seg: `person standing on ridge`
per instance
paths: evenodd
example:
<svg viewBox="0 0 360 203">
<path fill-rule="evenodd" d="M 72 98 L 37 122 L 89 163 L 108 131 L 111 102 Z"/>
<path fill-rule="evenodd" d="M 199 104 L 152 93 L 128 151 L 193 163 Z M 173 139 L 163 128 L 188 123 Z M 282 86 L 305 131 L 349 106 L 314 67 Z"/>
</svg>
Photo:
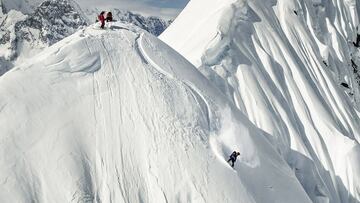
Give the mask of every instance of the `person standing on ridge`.
<svg viewBox="0 0 360 203">
<path fill-rule="evenodd" d="M 240 152 L 238 152 L 234 151 L 230 156 L 230 160 L 229 158 L 228 163 L 232 166 L 230 167 L 234 167 L 234 163 L 236 162 L 237 156 L 241 155 L 240 154 Z"/>
<path fill-rule="evenodd" d="M 106 22 L 112 22 L 113 21 L 113 17 L 111 12 L 108 12 L 106 16 Z"/>
<path fill-rule="evenodd" d="M 98 17 L 99 22 L 100 20 L 101 26 L 100 25 L 101 29 L 104 29 L 105 23 L 105 18 L 104 13 L 105 15 L 105 11 L 102 11 Z"/>
</svg>

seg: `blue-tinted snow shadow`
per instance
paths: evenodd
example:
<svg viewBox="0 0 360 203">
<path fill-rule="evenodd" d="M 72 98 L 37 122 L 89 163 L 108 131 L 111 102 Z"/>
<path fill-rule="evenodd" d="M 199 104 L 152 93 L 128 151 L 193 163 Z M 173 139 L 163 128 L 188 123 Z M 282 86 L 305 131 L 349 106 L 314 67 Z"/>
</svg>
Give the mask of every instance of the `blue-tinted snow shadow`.
<svg viewBox="0 0 360 203">
<path fill-rule="evenodd" d="M 329 171 L 325 169 L 323 165 L 315 162 L 297 151 L 291 150 L 290 155 L 288 161 L 289 166 L 293 169 L 295 175 L 313 202 L 331 202 L 354 203 L 360 203 L 348 190 L 339 176 L 334 176 L 335 186 L 337 188 L 329 188 L 329 186 L 333 186 L 332 177 Z"/>
<path fill-rule="evenodd" d="M 13 69 L 13 64 L 10 62 L 6 60 L 2 57 L 0 57 L 0 76 L 1 76 L 11 69 L 12 67 Z"/>
</svg>

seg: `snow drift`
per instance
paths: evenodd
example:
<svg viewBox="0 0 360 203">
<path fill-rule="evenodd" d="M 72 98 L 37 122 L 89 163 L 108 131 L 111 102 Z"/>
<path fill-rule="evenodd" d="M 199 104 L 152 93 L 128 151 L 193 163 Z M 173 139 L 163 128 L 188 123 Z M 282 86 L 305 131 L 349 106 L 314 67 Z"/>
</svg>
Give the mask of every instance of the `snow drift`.
<svg viewBox="0 0 360 203">
<path fill-rule="evenodd" d="M 208 78 L 258 127 L 267 133 L 274 146 L 294 170 L 298 179 L 313 202 L 339 202 L 343 203 L 360 201 L 360 124 L 359 113 L 356 109 L 359 105 L 359 84 L 354 73 L 357 66 L 352 59 L 358 51 L 353 43 L 357 34 L 356 28 L 359 24 L 357 11 L 359 7 L 356 1 L 266 0 L 192 0 L 171 26 L 159 37 L 193 63 Z"/>
<path fill-rule="evenodd" d="M 158 39 L 134 27 L 118 23 L 106 31 L 86 28 L 44 50 L 32 60 L 9 71 L 0 78 L 0 202 L 213 202 L 311 202 L 292 170 L 266 138 L 266 133 L 257 128 L 215 87 L 194 67 L 185 59 Z M 243 153 L 233 169 L 226 162 L 227 157 L 236 147 Z"/>
</svg>

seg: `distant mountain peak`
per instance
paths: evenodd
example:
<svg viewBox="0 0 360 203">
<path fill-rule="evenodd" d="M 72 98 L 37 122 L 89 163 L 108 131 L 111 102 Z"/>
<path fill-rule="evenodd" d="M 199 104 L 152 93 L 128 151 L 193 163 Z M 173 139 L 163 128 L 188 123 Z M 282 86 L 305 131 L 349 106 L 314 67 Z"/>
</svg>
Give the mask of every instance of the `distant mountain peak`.
<svg viewBox="0 0 360 203">
<path fill-rule="evenodd" d="M 0 59 L 5 62 L 0 64 L 0 77 L 11 65 L 13 61 L 20 61 L 24 58 L 32 56 L 44 48 L 49 46 L 63 39 L 83 27 L 88 25 L 94 21 L 100 11 L 96 10 L 91 11 L 91 14 L 85 14 L 77 3 L 71 0 L 47 0 L 32 9 L 30 13 L 24 15 L 24 11 L 23 7 L 29 7 L 26 2 L 18 1 L 16 2 L 0 0 L 0 30 L 0 49 L 5 50 L 0 53 Z M 125 23 L 129 23 L 137 26 L 157 36 L 166 29 L 170 22 L 157 17 L 146 17 L 126 11 L 122 11 L 118 9 L 113 10 L 114 19 Z M 92 21 L 88 16 L 94 17 Z"/>
<path fill-rule="evenodd" d="M 25 15 L 21 12 L 16 10 L 12 10 L 8 13 L 4 14 L 0 23 L 2 26 L 0 30 L 0 47 L 6 50 L 0 54 L 0 56 L 9 61 L 12 61 L 25 54 L 29 51 L 35 53 L 39 51 L 39 49 L 49 46 L 73 33 L 80 28 L 87 25 L 86 18 L 80 15 L 78 11 L 74 8 L 68 0 L 61 0 L 57 1 L 53 0 L 47 0 L 40 4 L 32 13 Z"/>
<path fill-rule="evenodd" d="M 28 27 L 40 30 L 40 39 L 45 43 L 50 45 L 66 37 L 73 33 L 81 27 L 87 25 L 86 19 L 71 5 L 70 1 L 66 0 L 48 0 L 43 2 L 40 6 L 36 8 L 34 12 L 23 22 L 19 23 L 19 30 L 22 27 Z M 28 35 L 27 31 L 23 34 Z"/>
</svg>

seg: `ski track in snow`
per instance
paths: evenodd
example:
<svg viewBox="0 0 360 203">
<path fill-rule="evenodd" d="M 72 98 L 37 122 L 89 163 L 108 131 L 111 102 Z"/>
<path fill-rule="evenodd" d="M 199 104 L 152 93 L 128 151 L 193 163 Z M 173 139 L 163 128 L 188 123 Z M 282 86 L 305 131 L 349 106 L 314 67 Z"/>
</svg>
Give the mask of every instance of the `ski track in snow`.
<svg viewBox="0 0 360 203">
<path fill-rule="evenodd" d="M 143 46 L 142 42 L 143 44 L 142 37 L 143 39 L 143 34 L 139 34 L 139 37 L 137 39 L 137 47 L 139 48 L 139 52 L 138 52 L 141 57 L 142 58 L 146 61 L 150 62 L 151 65 L 158 71 L 169 78 L 173 80 L 175 80 L 175 77 L 173 75 L 166 71 L 153 61 L 144 50 Z"/>
<path fill-rule="evenodd" d="M 206 99 L 205 98 L 200 92 L 196 90 L 196 88 L 193 84 L 183 81 L 180 80 L 170 73 L 162 68 L 156 62 L 152 60 L 146 52 L 143 46 L 144 41 L 143 40 L 143 33 L 141 33 L 136 39 L 136 47 L 139 54 L 146 64 L 151 64 L 153 68 L 154 68 L 160 73 L 164 75 L 170 79 L 183 83 L 189 90 L 193 95 L 195 99 L 198 98 L 197 95 L 202 99 L 202 102 L 206 104 L 206 112 L 203 112 L 204 114 L 207 118 L 209 129 L 210 132 L 211 128 L 210 124 L 211 116 L 211 111 Z M 200 107 L 201 107 L 201 103 L 198 103 Z"/>
<path fill-rule="evenodd" d="M 230 143 L 232 138 L 220 136 L 224 133 L 227 134 L 227 132 L 213 132 L 213 129 L 211 129 L 211 123 L 213 118 L 207 113 L 205 113 L 208 122 L 210 135 L 209 139 L 212 152 L 226 169 L 230 170 L 232 172 L 236 171 L 235 175 L 241 180 L 246 176 L 244 173 L 245 168 L 248 167 L 255 168 L 259 166 L 260 159 L 256 157 L 252 157 L 252 160 L 243 160 L 239 157 L 236 168 L 232 169 L 226 161 L 227 159 L 228 153 L 231 153 L 231 150 L 239 147 L 230 146 L 233 145 Z M 137 41 L 138 46 L 141 52 L 141 58 L 145 58 L 148 63 L 159 72 L 164 75 L 168 78 L 173 80 L 178 83 L 180 83 L 189 89 L 192 95 L 199 95 L 202 101 L 206 104 L 208 112 L 212 112 L 207 102 L 204 95 L 197 91 L 195 85 L 190 82 L 182 80 L 182 79 L 175 77 L 173 73 L 170 73 L 173 71 L 171 65 L 163 66 L 170 70 L 165 70 L 162 66 L 155 62 L 145 50 L 145 40 L 143 40 L 143 35 L 141 35 Z M 269 161 L 269 166 L 274 167 L 274 174 L 281 175 L 287 174 L 288 170 L 277 166 L 273 163 Z M 258 188 L 254 190 L 264 191 L 264 194 L 274 191 L 274 186 L 264 186 L 260 188 L 267 188 L 271 187 L 271 189 L 266 191 L 257 187 Z M 277 184 L 271 184 L 271 178 L 266 181 L 271 185 L 276 185 L 275 187 L 279 189 L 282 188 Z M 228 120 L 226 125 L 223 127 L 225 131 L 227 125 L 231 125 L 232 121 Z M 253 140 L 249 137 L 247 141 L 254 145 Z M 263 201 L 261 198 L 254 196 L 259 202 Z M 237 168 L 239 163 L 242 167 L 246 167 L 242 169 Z M 226 113 L 224 113 L 223 117 L 229 117 L 229 115 L 225 115 Z M 288 176 L 295 180 L 295 178 L 290 175 Z M 244 192 L 248 189 L 243 188 Z M 214 135 L 219 133 L 221 135 Z M 156 50 L 154 47 L 152 50 Z M 198 103 L 200 107 L 202 105 Z M 194 96 L 195 98 L 198 96 Z M 232 114 L 230 112 L 227 113 Z M 277 197 L 273 197 L 276 199 Z"/>
</svg>

